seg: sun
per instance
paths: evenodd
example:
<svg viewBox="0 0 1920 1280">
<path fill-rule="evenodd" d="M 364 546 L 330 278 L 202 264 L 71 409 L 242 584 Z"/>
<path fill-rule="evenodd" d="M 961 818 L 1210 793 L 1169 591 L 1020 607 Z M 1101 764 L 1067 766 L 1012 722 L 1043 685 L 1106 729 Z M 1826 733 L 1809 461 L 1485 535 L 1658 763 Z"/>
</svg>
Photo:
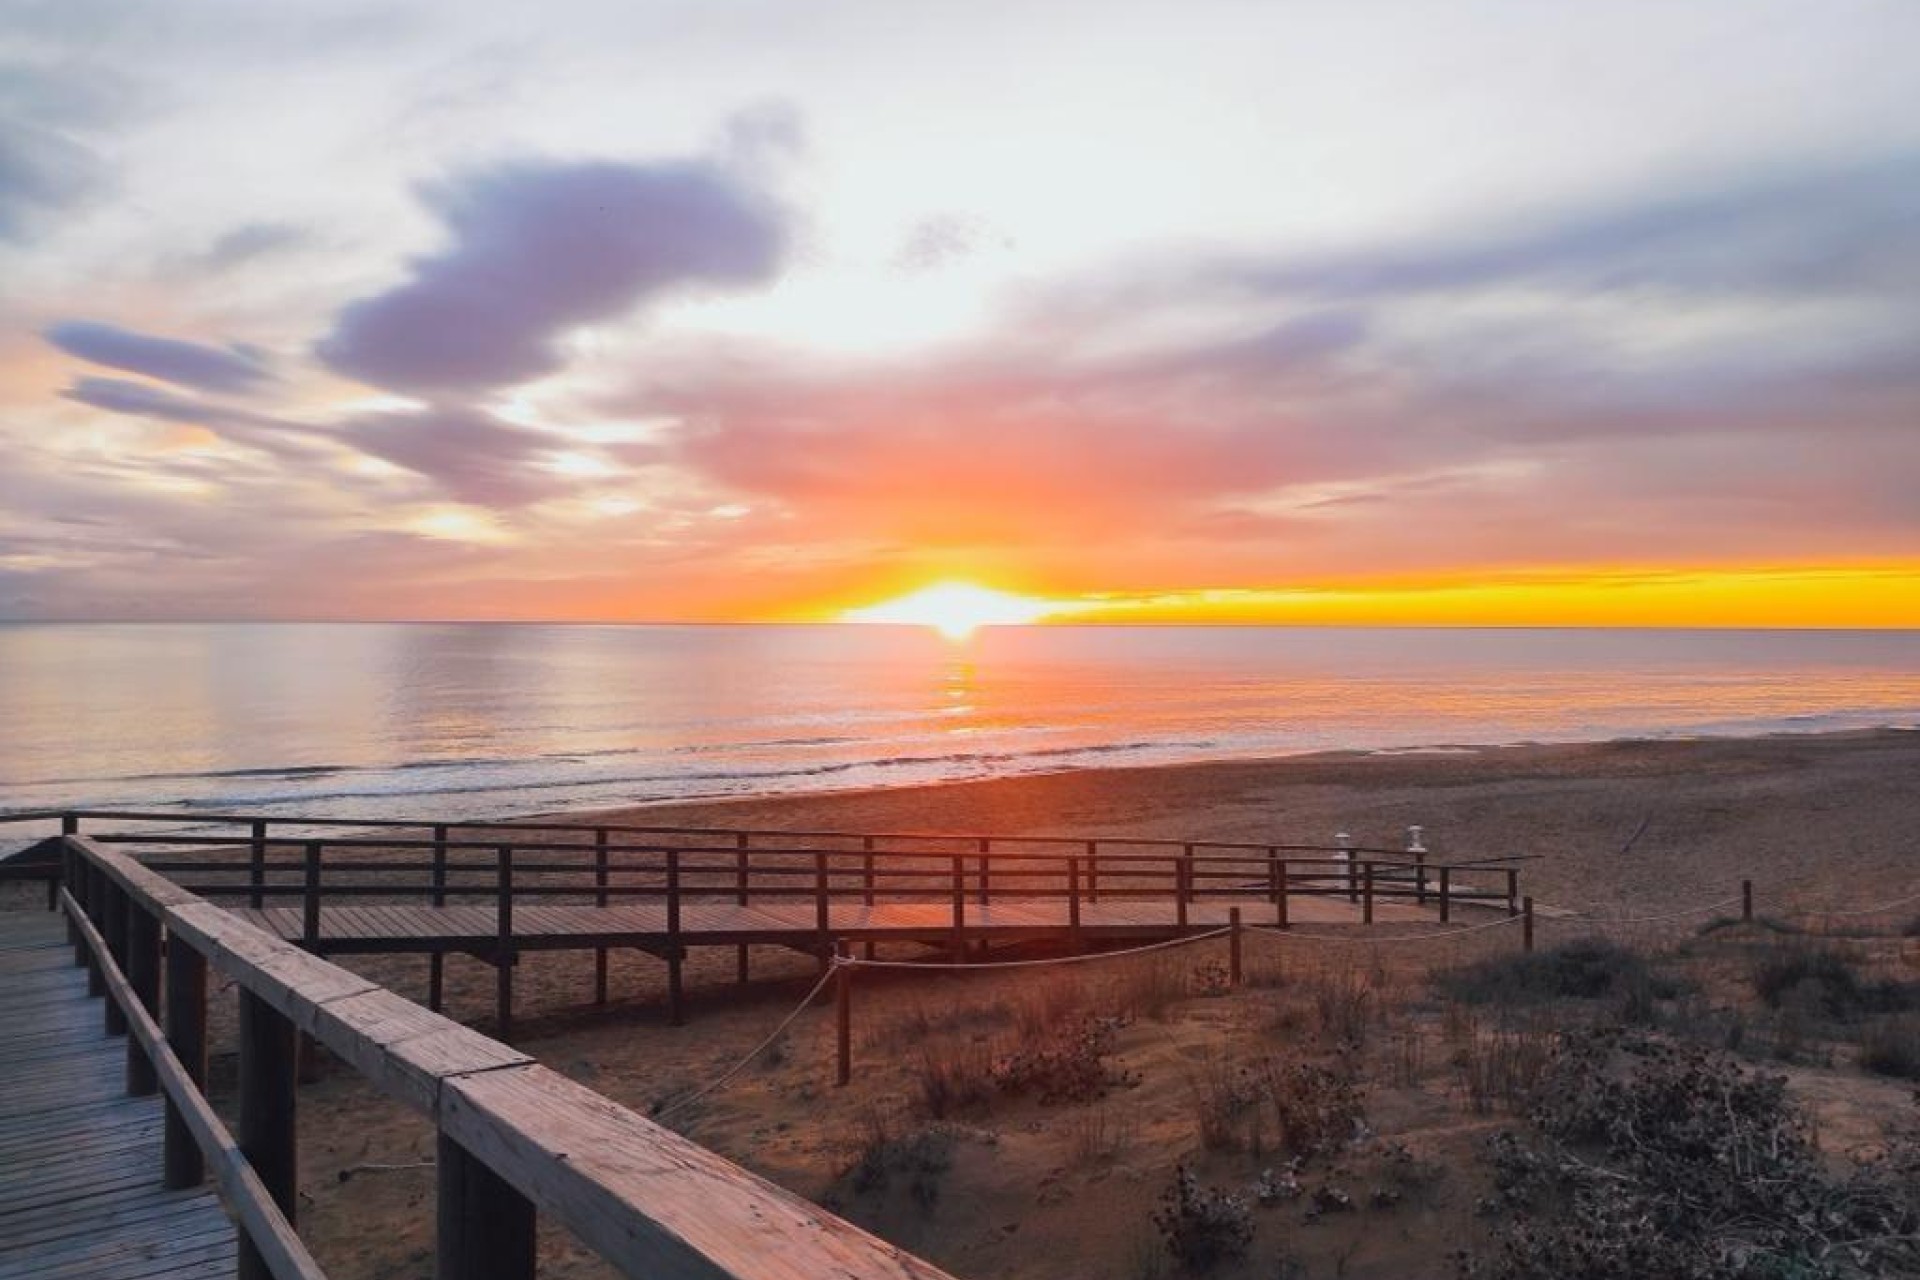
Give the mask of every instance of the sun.
<svg viewBox="0 0 1920 1280">
<path fill-rule="evenodd" d="M 950 640 L 964 640 L 981 626 L 1029 624 L 1054 611 L 1055 606 L 1047 601 L 986 588 L 958 580 L 935 584 L 895 599 L 843 612 L 841 621 L 929 626 Z"/>
</svg>

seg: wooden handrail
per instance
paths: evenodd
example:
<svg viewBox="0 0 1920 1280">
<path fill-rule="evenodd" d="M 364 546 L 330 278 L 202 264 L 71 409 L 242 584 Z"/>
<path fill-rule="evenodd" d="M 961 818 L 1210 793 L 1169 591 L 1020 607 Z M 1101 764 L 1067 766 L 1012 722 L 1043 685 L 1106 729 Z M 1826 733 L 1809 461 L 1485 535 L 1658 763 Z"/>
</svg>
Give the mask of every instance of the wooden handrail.
<svg viewBox="0 0 1920 1280">
<path fill-rule="evenodd" d="M 487 1276 L 531 1275 L 531 1213 L 547 1212 L 627 1277 L 678 1275 L 776 1280 L 802 1275 L 855 1275 L 892 1280 L 945 1280 L 945 1273 L 617 1104 L 535 1064 L 529 1057 L 261 931 L 118 852 L 84 837 L 69 836 L 70 886 L 63 898 L 140 1045 L 192 1130 L 213 1115 L 119 970 L 89 912 L 124 920 L 129 912 L 146 912 L 164 927 L 171 946 L 190 946 L 255 1002 L 254 1015 L 280 1019 L 332 1050 L 381 1091 L 427 1115 L 440 1133 L 442 1274 L 462 1275 L 461 1260 L 476 1257 L 475 1231 L 497 1241 L 503 1221 L 524 1223 L 523 1248 L 489 1260 Z M 264 1214 L 273 1198 L 229 1138 L 203 1144 L 235 1209 L 277 1280 L 321 1280 L 290 1228 L 277 1234 Z M 246 1214 L 262 1219 L 257 1238 Z M 204 1127 L 210 1141 L 226 1132 Z"/>
</svg>

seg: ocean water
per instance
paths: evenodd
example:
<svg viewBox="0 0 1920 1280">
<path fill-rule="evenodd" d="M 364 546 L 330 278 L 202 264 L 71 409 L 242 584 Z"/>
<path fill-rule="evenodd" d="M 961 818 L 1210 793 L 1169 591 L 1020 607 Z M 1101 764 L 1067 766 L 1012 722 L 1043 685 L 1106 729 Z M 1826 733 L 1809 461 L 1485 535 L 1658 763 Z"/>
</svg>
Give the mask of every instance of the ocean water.
<svg viewBox="0 0 1920 1280">
<path fill-rule="evenodd" d="M 1920 725 L 1920 633 L 1216 628 L 992 628 L 957 643 L 918 628 L 842 626 L 555 626 L 464 624 L 0 625 L 0 811 L 73 806 L 131 806 L 387 817 L 491 817 L 676 799 L 906 784 L 1095 767 L 1275 755 L 1335 748 L 1402 750 L 1455 745 Z"/>
</svg>

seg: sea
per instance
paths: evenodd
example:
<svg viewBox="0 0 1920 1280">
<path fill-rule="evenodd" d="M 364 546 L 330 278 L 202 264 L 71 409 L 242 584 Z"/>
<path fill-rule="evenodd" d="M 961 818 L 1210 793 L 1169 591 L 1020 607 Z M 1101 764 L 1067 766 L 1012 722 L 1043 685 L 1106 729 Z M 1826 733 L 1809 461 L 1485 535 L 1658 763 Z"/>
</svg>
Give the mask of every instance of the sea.
<svg viewBox="0 0 1920 1280">
<path fill-rule="evenodd" d="M 479 819 L 691 799 L 895 786 L 1083 769 L 1276 756 L 1340 749 L 1374 752 L 1453 751 L 1520 743 L 1812 732 L 1877 726 L 1920 727 L 1920 632 L 1027 626 L 986 628 L 956 641 L 922 628 L 869 625 L 0 624 L 0 810 L 130 806 L 193 813 Z"/>
</svg>

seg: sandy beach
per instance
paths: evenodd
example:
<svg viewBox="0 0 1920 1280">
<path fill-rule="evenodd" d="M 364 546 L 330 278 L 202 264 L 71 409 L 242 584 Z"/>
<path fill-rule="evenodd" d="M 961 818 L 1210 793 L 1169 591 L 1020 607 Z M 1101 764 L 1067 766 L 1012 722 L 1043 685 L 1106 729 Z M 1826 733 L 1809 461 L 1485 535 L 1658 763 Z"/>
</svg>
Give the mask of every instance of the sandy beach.
<svg viewBox="0 0 1920 1280">
<path fill-rule="evenodd" d="M 736 1081 L 671 1121 L 701 1142 L 967 1277 L 1151 1277 L 1162 1273 L 1149 1214 L 1176 1158 L 1223 1176 L 1252 1176 L 1246 1150 L 1218 1152 L 1195 1140 L 1194 1108 L 1206 1079 L 1276 1043 L 1324 1058 L 1327 1008 L 1344 991 L 1367 1008 L 1371 1124 L 1432 1167 L 1463 1173 L 1459 1186 L 1412 1194 L 1387 1233 L 1363 1214 L 1316 1225 L 1309 1251 L 1354 1276 L 1394 1276 L 1465 1226 L 1479 1145 L 1507 1116 L 1463 1105 L 1458 1024 L 1425 994 L 1429 974 L 1475 956 L 1512 953 L 1517 940 L 1498 931 L 1430 948 L 1346 948 L 1304 956 L 1261 944 L 1249 958 L 1250 990 L 1226 999 L 1195 998 L 1220 947 L 1058 971 L 963 976 L 871 974 L 860 989 L 856 1083 L 832 1088 L 831 1012 L 819 1005 Z M 1816 906 L 1867 906 L 1920 890 L 1910 836 L 1920 825 L 1920 735 L 1891 731 L 1802 737 L 1523 747 L 1382 755 L 1340 753 L 1282 760 L 1091 772 L 936 787 L 635 809 L 600 816 L 648 822 L 767 828 L 1144 835 L 1192 838 L 1397 841 L 1416 822 L 1439 854 L 1528 853 L 1527 887 L 1542 901 L 1615 917 L 1721 899 L 1751 877 L 1762 916 Z M 690 1026 L 666 1025 L 660 964 L 647 956 L 614 956 L 614 1006 L 590 1008 L 590 963 L 581 955 L 528 956 L 521 969 L 522 1045 L 550 1065 L 642 1111 L 713 1080 L 762 1039 L 812 985 L 812 961 L 776 950 L 755 956 L 755 982 L 733 986 L 730 952 L 694 953 Z M 428 1274 L 431 1134 L 412 1117 L 337 1068 L 303 1094 L 308 1238 L 342 1277 Z M 1097 1102 L 1062 1108 L 1023 1097 L 929 1118 L 924 1101 L 929 1061 L 977 1062 L 1096 1008 L 1119 1020 L 1113 1052 L 1129 1084 Z M 1845 1069 L 1845 1050 L 1830 1049 L 1790 1068 L 1830 1134 L 1868 1145 L 1905 1103 L 1905 1087 Z M 1686 963 L 1693 1021 L 1732 1016 L 1757 930 L 1733 930 Z M 485 1027 L 492 971 L 457 958 L 448 964 L 450 1013 Z M 915 1151 L 914 1142 L 938 1142 L 939 1205 L 929 1208 L 910 1173 L 875 1171 L 873 1152 Z M 562 1238 L 543 1243 L 547 1275 L 600 1276 L 602 1265 Z M 417 999 L 425 989 L 418 959 L 350 962 Z M 1617 935 L 1627 946 L 1670 948 L 1693 937 L 1704 917 Z M 1865 959 L 1911 979 L 1915 946 L 1894 936 Z M 1588 931 L 1564 924 L 1543 945 Z"/>
</svg>

